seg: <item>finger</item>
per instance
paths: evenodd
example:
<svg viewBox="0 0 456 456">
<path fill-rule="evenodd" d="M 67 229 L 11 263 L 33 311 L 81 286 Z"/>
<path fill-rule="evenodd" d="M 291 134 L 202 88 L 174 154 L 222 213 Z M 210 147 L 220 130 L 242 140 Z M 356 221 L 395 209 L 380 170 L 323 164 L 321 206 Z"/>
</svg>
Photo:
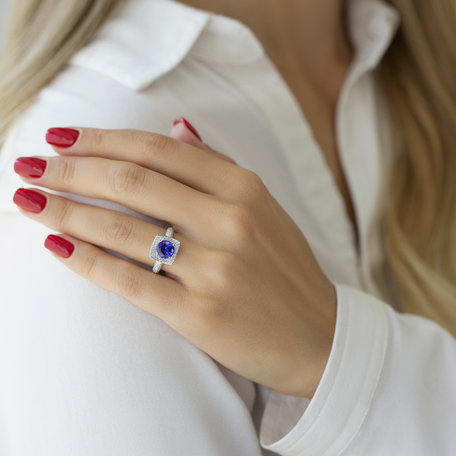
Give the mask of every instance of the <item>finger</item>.
<svg viewBox="0 0 456 456">
<path fill-rule="evenodd" d="M 193 125 L 186 119 L 182 117 L 178 117 L 174 122 L 171 131 L 170 137 L 177 139 L 202 150 L 208 150 L 205 146 L 201 137 Z"/>
<path fill-rule="evenodd" d="M 187 120 L 183 118 L 180 118 L 175 121 L 170 133 L 170 137 L 186 143 L 216 156 L 221 159 L 227 161 L 231 163 L 236 164 L 234 160 L 228 156 L 211 148 L 206 144 L 201 141 L 200 137 L 195 135 L 194 131 L 194 127 L 191 126 Z"/>
<path fill-rule="evenodd" d="M 188 293 L 184 286 L 172 279 L 160 274 L 156 274 L 110 254 L 93 245 L 66 234 L 47 236 L 45 243 L 45 247 L 52 251 L 54 256 L 70 269 L 94 283 L 121 296 L 146 311 L 162 319 L 175 328 L 177 320 L 182 319 L 182 311 L 188 297 Z"/>
<path fill-rule="evenodd" d="M 24 214 L 38 222 L 54 230 L 63 232 L 84 241 L 109 249 L 143 264 L 152 267 L 156 261 L 150 257 L 150 249 L 153 241 L 157 235 L 164 235 L 164 229 L 157 225 L 146 222 L 128 214 L 75 202 L 66 198 L 35 189 L 24 189 L 28 192 L 34 192 L 44 196 L 46 200 L 44 209 L 36 213 L 23 211 Z M 162 264 L 162 270 L 166 273 L 170 272 L 172 276 L 185 284 L 189 284 L 198 272 L 198 266 L 204 256 L 205 247 L 196 244 L 180 233 L 174 233 L 173 238 L 181 242 L 175 260 L 172 265 Z M 15 195 L 14 201 L 19 205 L 24 191 L 21 189 L 16 192 L 19 196 Z"/>
<path fill-rule="evenodd" d="M 55 190 L 114 201 L 151 217 L 172 223 L 176 229 L 192 239 L 201 242 L 206 238 L 211 239 L 210 229 L 214 229 L 215 221 L 213 215 L 218 209 L 219 202 L 212 196 L 202 193 L 157 172 L 147 169 L 136 164 L 96 157 L 57 156 L 37 158 L 45 163 L 44 169 L 40 177 L 28 178 L 24 176 L 24 169 L 15 165 L 16 172 L 21 171 L 23 180 L 34 185 L 43 186 Z M 29 163 L 38 157 L 21 157 L 15 162 L 24 163 Z"/>
<path fill-rule="evenodd" d="M 67 148 L 54 147 L 58 153 L 64 155 L 94 156 L 132 162 L 165 175 L 199 191 L 223 198 L 229 197 L 230 190 L 236 188 L 238 166 L 221 159 L 216 155 L 165 136 L 139 130 L 112 130 L 89 128 L 78 128 L 80 133 L 75 143 Z M 55 146 L 57 133 L 65 129 L 49 129 L 45 139 Z"/>
</svg>

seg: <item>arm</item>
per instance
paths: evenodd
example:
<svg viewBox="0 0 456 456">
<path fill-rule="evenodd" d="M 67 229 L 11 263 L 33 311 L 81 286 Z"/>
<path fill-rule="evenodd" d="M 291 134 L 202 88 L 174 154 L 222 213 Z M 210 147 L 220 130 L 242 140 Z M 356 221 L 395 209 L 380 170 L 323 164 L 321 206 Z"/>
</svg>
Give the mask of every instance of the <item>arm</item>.
<svg viewBox="0 0 456 456">
<path fill-rule="evenodd" d="M 67 270 L 49 256 L 42 244 L 47 233 L 37 224 L 31 224 L 19 214 L 12 200 L 15 189 L 22 183 L 13 170 L 14 159 L 21 155 L 33 154 L 47 156 L 56 155 L 44 140 L 44 133 L 49 126 L 59 122 L 89 125 L 100 124 L 112 129 L 121 124 L 167 131 L 174 112 L 180 107 L 166 102 L 166 94 L 152 86 L 147 92 L 133 92 L 104 76 L 84 68 L 70 66 L 49 85 L 22 118 L 0 154 L 0 236 L 2 297 L 0 301 L 0 377 L 0 454 L 7 456 L 18 455 L 50 456 L 73 454 L 122 456 L 196 454 L 200 456 L 259 456 L 261 452 L 255 430 L 251 428 L 250 408 L 255 394 L 252 382 L 219 368 L 206 354 L 197 349 L 157 318 L 134 307 L 121 297 L 100 288 Z M 105 200 L 71 195 L 74 200 L 129 213 L 129 208 Z"/>
</svg>

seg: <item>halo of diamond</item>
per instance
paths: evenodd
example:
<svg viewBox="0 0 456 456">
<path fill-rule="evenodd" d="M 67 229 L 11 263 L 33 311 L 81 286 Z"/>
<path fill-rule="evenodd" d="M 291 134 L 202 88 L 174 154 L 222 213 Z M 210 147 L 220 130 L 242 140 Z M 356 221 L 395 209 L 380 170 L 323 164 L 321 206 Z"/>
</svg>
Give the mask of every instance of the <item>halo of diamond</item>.
<svg viewBox="0 0 456 456">
<path fill-rule="evenodd" d="M 175 238 L 164 235 L 156 235 L 156 236 L 151 246 L 149 256 L 156 261 L 160 261 L 163 264 L 172 264 L 175 259 L 180 246 L 180 242 Z M 170 241 L 174 247 L 174 251 L 173 255 L 167 258 L 164 258 L 159 255 L 157 251 L 158 244 L 163 240 Z"/>
</svg>

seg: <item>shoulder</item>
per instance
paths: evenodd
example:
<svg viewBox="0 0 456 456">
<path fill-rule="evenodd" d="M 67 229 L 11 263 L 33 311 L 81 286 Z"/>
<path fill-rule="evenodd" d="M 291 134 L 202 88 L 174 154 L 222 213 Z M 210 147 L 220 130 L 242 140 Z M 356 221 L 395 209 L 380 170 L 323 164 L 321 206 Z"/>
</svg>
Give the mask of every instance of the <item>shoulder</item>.
<svg viewBox="0 0 456 456">
<path fill-rule="evenodd" d="M 58 74 L 51 83 L 42 89 L 34 102 L 21 116 L 9 132 L 0 152 L 0 211 L 15 211 L 16 209 L 11 200 L 15 189 L 24 184 L 15 174 L 13 170 L 14 161 L 19 156 L 35 155 L 49 156 L 57 154 L 45 141 L 45 133 L 49 127 L 82 126 L 112 129 L 119 128 L 131 128 L 168 133 L 172 125 L 173 113 L 169 111 L 166 95 L 163 91 L 157 90 L 153 93 L 143 94 L 136 93 L 115 80 L 90 69 L 73 65 L 69 65 Z"/>
<path fill-rule="evenodd" d="M 119 4 L 114 13 L 99 30 L 93 40 L 75 54 L 53 80 L 42 89 L 33 103 L 22 115 L 10 131 L 0 153 L 0 189 L 5 198 L 0 198 L 0 209 L 11 208 L 9 193 L 21 183 L 12 171 L 15 158 L 21 155 L 50 155 L 55 153 L 44 140 L 46 130 L 53 126 L 91 126 L 101 128 L 133 128 L 168 133 L 175 117 L 183 115 L 173 95 L 172 84 L 156 84 L 183 61 L 205 27 L 209 14 L 189 8 L 169 0 L 130 0 Z"/>
<path fill-rule="evenodd" d="M 226 111 L 232 113 L 234 88 L 227 90 L 226 79 L 213 69 L 223 64 L 244 64 L 259 57 L 263 51 L 252 44 L 250 51 L 238 56 L 239 40 L 244 42 L 248 30 L 235 21 L 224 18 L 168 0 L 129 0 L 119 4 L 114 13 L 103 25 L 92 40 L 76 53 L 52 81 L 43 88 L 36 99 L 16 123 L 0 153 L 0 192 L 8 195 L 21 183 L 12 172 L 15 157 L 22 155 L 49 155 L 55 153 L 44 140 L 46 129 L 55 126 L 83 126 L 112 129 L 119 128 L 132 128 L 168 134 L 174 119 L 179 116 L 191 117 L 200 125 L 227 107 Z M 13 210 L 8 197 L 5 204 Z M 6 206 L 0 201 L 0 211 Z M 228 141 L 226 147 L 235 147 Z M 220 121 L 214 131 L 221 128 Z"/>
<path fill-rule="evenodd" d="M 120 3 L 109 20 L 101 28 L 93 40 L 71 59 L 71 63 L 96 71 L 113 79 L 133 90 L 140 90 L 145 88 L 153 82 L 176 67 L 187 55 L 205 28 L 210 18 L 209 13 L 169 0 L 131 0 Z"/>
<path fill-rule="evenodd" d="M 208 13 L 189 8 L 170 0 L 130 0 L 118 4 L 112 16 L 103 25 L 92 40 L 75 54 L 53 80 L 43 88 L 34 102 L 18 122 L 18 130 L 27 132 L 27 137 L 36 139 L 35 132 L 50 126 L 68 124 L 95 125 L 106 128 L 138 128 L 150 126 L 143 120 L 154 115 L 153 107 L 160 104 L 164 95 L 154 84 L 183 61 L 208 22 Z M 148 106 L 147 101 L 153 98 L 154 102 Z"/>
</svg>

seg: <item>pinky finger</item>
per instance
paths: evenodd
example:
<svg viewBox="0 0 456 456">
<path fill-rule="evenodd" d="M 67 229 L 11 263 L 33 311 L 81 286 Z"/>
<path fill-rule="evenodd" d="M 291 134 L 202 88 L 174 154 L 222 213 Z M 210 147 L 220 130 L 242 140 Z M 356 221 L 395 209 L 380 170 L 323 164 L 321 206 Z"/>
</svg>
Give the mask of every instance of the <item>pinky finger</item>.
<svg viewBox="0 0 456 456">
<path fill-rule="evenodd" d="M 221 159 L 232 163 L 237 164 L 232 158 L 220 152 L 213 149 L 203 142 L 188 128 L 186 119 L 181 118 L 176 120 L 172 129 L 171 128 L 170 137 L 178 140 L 202 150 L 216 156 Z"/>
<path fill-rule="evenodd" d="M 185 299 L 185 288 L 178 282 L 166 276 L 154 273 L 108 253 L 98 247 L 66 234 L 51 235 L 45 239 L 45 247 L 53 253 L 55 257 L 70 269 L 94 283 L 125 298 L 135 305 L 169 323 L 177 317 L 176 313 L 181 311 L 182 304 Z"/>
</svg>

